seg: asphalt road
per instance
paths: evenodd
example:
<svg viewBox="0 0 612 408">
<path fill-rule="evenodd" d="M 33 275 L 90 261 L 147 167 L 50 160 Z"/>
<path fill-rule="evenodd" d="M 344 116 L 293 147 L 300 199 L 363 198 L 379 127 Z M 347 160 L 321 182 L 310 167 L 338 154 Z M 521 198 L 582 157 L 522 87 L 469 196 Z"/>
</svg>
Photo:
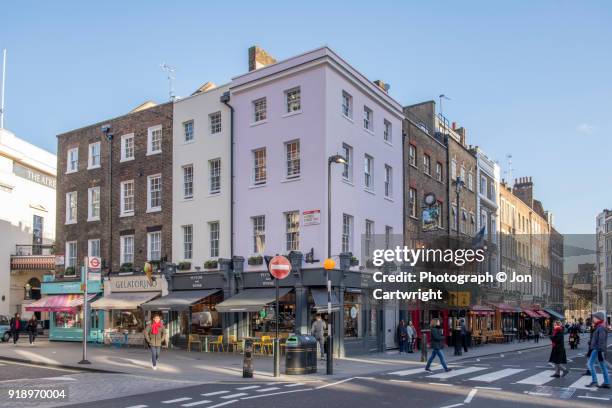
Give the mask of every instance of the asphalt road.
<svg viewBox="0 0 612 408">
<path fill-rule="evenodd" d="M 21 380 L 43 378 L 52 377 L 56 377 L 77 372 L 79 371 L 74 370 L 64 369 L 60 368 L 48 367 L 37 365 L 14 362 L 0 359 L 0 382 L 18 382 Z"/>
</svg>

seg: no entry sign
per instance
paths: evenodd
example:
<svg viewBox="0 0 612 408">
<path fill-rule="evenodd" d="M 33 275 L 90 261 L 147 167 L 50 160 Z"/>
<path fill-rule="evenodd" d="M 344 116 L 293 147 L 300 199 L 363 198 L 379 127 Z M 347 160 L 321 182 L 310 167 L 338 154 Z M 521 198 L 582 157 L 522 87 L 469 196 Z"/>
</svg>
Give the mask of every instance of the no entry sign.
<svg viewBox="0 0 612 408">
<path fill-rule="evenodd" d="M 277 255 L 270 260 L 269 264 L 269 268 L 271 275 L 277 279 L 281 280 L 287 277 L 291 270 L 291 266 L 290 262 L 286 257 Z"/>
</svg>

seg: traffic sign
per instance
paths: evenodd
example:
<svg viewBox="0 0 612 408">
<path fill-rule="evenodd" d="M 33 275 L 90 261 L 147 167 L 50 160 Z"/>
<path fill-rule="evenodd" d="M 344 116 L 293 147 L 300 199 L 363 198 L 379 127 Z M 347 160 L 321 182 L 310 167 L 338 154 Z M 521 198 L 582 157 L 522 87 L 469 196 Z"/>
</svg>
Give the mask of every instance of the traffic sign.
<svg viewBox="0 0 612 408">
<path fill-rule="evenodd" d="M 90 257 L 92 256 L 88 257 L 88 263 L 87 263 L 89 271 L 94 271 L 100 269 L 101 267 L 101 259 L 98 257 Z"/>
<path fill-rule="evenodd" d="M 272 276 L 277 279 L 281 280 L 287 277 L 291 270 L 291 263 L 286 257 L 277 255 L 277 256 L 273 257 L 269 263 L 269 270 Z"/>
</svg>

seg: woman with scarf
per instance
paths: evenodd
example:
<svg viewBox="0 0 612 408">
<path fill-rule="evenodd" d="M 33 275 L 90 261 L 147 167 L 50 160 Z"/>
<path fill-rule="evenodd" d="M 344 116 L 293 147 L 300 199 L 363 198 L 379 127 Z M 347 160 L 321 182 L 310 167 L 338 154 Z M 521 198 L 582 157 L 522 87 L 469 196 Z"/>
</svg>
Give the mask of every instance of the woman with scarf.
<svg viewBox="0 0 612 408">
<path fill-rule="evenodd" d="M 553 331 L 550 337 L 552 344 L 552 348 L 550 357 L 548 361 L 555 365 L 555 373 L 551 376 L 556 378 L 563 377 L 569 373 L 569 371 L 566 367 L 567 362 L 566 351 L 564 345 L 564 331 L 560 321 L 555 321 Z M 561 375 L 561 370 L 563 372 Z"/>
<path fill-rule="evenodd" d="M 145 330 L 144 335 L 151 352 L 152 363 L 152 367 L 155 371 L 157 368 L 157 361 L 159 357 L 162 344 L 165 343 L 165 339 L 166 331 L 160 316 L 159 315 L 155 315 L 152 322 L 148 324 Z"/>
</svg>

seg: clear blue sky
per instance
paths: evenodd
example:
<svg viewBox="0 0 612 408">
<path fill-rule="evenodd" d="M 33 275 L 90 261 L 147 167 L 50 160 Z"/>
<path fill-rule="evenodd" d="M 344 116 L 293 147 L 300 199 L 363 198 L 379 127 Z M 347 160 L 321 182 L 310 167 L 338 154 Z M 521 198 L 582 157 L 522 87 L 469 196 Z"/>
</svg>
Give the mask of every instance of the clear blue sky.
<svg viewBox="0 0 612 408">
<path fill-rule="evenodd" d="M 444 114 L 468 129 L 468 142 L 480 146 L 505 169 L 506 154 L 513 154 L 513 176 L 532 176 L 536 184 L 536 195 L 555 216 L 555 223 L 562 233 L 593 233 L 596 213 L 605 207 L 612 207 L 612 175 L 611 166 L 612 136 L 605 122 L 612 114 L 612 1 L 438 2 L 332 1 L 284 2 L 201 2 L 109 1 L 92 3 L 79 1 L 30 2 L 24 1 L 3 4 L 0 16 L 0 48 L 8 48 L 5 126 L 21 137 L 55 153 L 56 134 L 124 113 L 146 99 L 167 100 L 167 82 L 158 65 L 164 61 L 177 67 L 175 87 L 177 95 L 187 95 L 205 81 L 224 83 L 247 69 L 247 47 L 257 43 L 279 60 L 327 44 L 372 80 L 382 79 L 391 84 L 391 94 L 404 105 L 435 98 L 442 92 L 453 100 L 445 102 Z"/>
</svg>

